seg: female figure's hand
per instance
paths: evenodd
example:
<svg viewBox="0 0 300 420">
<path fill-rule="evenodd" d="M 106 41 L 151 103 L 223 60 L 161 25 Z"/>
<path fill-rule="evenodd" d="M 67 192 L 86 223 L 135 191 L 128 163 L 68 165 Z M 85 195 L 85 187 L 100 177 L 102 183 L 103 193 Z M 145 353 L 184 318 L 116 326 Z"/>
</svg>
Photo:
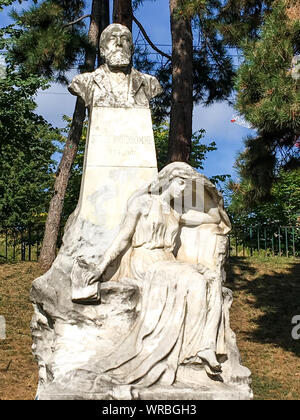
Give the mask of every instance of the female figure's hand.
<svg viewBox="0 0 300 420">
<path fill-rule="evenodd" d="M 106 267 L 104 267 L 101 263 L 97 266 L 93 264 L 93 265 L 87 263 L 84 259 L 79 257 L 77 260 L 78 265 L 82 270 L 83 268 L 83 275 L 82 275 L 84 282 L 85 285 L 90 285 L 98 281 L 101 281 L 101 277 Z"/>
</svg>

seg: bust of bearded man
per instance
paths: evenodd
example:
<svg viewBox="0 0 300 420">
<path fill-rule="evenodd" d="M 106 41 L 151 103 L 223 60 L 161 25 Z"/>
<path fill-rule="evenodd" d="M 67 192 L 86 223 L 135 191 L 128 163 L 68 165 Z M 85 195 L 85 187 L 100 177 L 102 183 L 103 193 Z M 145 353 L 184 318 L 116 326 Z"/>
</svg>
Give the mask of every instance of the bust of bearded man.
<svg viewBox="0 0 300 420">
<path fill-rule="evenodd" d="M 96 107 L 140 108 L 149 108 L 149 101 L 154 97 L 162 93 L 162 89 L 157 79 L 153 76 L 141 73 L 132 67 L 132 59 L 134 48 L 131 33 L 127 27 L 119 24 L 110 24 L 102 33 L 100 39 L 100 54 L 105 63 L 93 72 L 80 74 L 74 77 L 73 81 L 69 86 L 69 92 L 82 98 L 87 108 Z"/>
</svg>

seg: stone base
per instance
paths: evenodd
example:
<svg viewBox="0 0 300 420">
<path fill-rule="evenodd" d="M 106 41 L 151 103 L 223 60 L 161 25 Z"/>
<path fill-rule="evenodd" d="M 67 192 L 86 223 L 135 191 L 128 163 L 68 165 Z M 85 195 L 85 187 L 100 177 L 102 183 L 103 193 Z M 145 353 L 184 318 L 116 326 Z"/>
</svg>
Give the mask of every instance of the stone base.
<svg viewBox="0 0 300 420">
<path fill-rule="evenodd" d="M 128 386 L 121 387 L 117 392 L 111 389 L 103 390 L 100 392 L 71 392 L 64 391 L 63 389 L 59 392 L 50 390 L 41 392 L 37 397 L 38 400 L 138 400 L 177 401 L 182 400 L 186 401 L 217 400 L 250 400 L 254 397 L 249 386 L 240 386 L 228 385 L 218 382 L 210 386 L 201 385 L 197 388 L 193 388 L 177 386 L 169 387 L 154 386 L 147 389 L 139 389 L 132 387 L 131 391 Z"/>
</svg>

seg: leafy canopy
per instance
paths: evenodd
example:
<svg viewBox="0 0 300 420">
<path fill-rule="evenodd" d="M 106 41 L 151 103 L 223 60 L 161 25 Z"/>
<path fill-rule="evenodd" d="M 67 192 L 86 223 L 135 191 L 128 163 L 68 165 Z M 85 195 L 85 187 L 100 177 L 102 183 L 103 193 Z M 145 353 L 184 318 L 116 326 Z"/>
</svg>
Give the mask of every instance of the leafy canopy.
<svg viewBox="0 0 300 420">
<path fill-rule="evenodd" d="M 281 170 L 272 185 L 269 200 L 264 202 L 250 202 L 247 198 L 251 192 L 253 187 L 249 181 L 244 179 L 239 184 L 232 181 L 228 184 L 228 190 L 231 200 L 228 211 L 234 224 L 241 226 L 248 226 L 260 224 L 274 224 L 284 226 L 290 225 L 291 226 L 295 225 L 300 214 L 300 196 L 299 192 L 300 178 L 300 169 L 296 169 L 292 171 L 287 171 Z"/>
</svg>

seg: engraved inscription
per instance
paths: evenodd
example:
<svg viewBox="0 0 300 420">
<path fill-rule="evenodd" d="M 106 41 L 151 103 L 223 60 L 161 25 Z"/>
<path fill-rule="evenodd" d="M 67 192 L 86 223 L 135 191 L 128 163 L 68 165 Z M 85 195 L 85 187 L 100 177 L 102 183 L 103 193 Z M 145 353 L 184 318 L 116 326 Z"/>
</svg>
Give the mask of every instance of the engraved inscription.
<svg viewBox="0 0 300 420">
<path fill-rule="evenodd" d="M 93 142 L 98 142 L 102 144 L 117 145 L 152 145 L 153 139 L 151 136 L 103 136 L 95 135 L 91 138 Z"/>
<path fill-rule="evenodd" d="M 134 157 L 135 153 L 135 149 L 134 148 L 130 148 L 126 150 L 121 150 L 116 148 L 110 147 L 106 150 L 113 155 L 122 156 L 123 158 L 131 156 Z"/>
</svg>

